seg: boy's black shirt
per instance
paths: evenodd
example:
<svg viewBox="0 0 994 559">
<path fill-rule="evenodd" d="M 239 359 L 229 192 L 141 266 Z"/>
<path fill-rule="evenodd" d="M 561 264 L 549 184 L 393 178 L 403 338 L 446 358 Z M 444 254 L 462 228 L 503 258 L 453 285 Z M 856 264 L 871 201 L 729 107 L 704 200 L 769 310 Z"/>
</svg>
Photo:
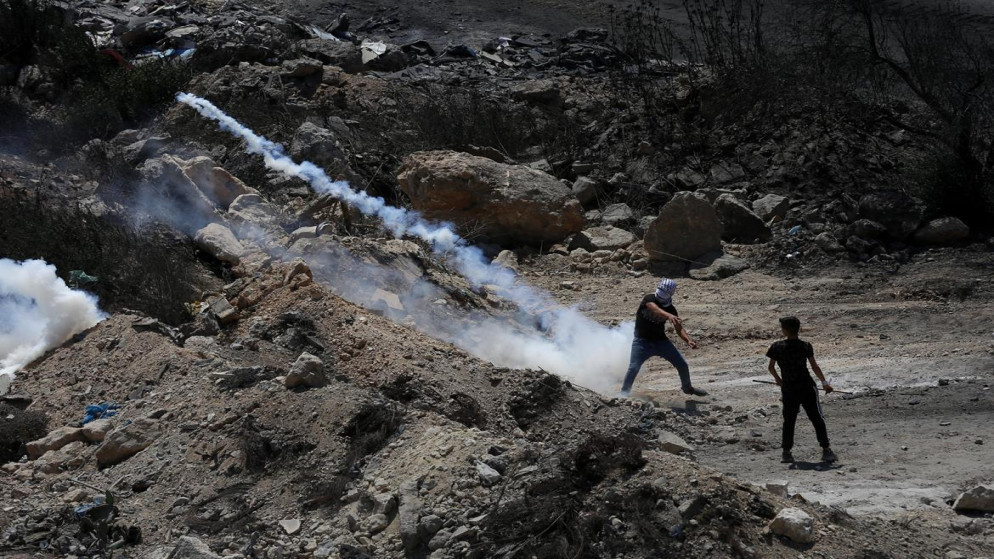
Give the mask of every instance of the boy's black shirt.
<svg viewBox="0 0 994 559">
<path fill-rule="evenodd" d="M 807 359 L 813 357 L 813 346 L 809 343 L 799 339 L 787 339 L 774 342 L 765 355 L 776 361 L 780 369 L 783 388 L 788 388 L 814 385 L 814 381 L 807 367 Z"/>
<path fill-rule="evenodd" d="M 667 321 L 658 319 L 646 308 L 648 303 L 655 303 L 663 310 L 674 315 L 679 316 L 677 310 L 672 304 L 664 306 L 659 303 L 654 294 L 647 294 L 642 299 L 636 313 L 635 336 L 642 339 L 651 340 L 663 340 L 667 339 L 666 328 Z"/>
</svg>

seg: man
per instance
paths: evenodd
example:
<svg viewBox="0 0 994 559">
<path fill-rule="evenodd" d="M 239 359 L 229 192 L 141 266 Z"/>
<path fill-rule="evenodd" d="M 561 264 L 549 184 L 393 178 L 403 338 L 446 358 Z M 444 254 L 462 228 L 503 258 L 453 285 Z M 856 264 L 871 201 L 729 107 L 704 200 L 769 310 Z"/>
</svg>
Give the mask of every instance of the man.
<svg viewBox="0 0 994 559">
<path fill-rule="evenodd" d="M 782 463 L 794 463 L 792 452 L 795 425 L 799 410 L 802 406 L 815 429 L 817 438 L 822 450 L 822 461 L 828 463 L 834 462 L 838 459 L 830 447 L 826 426 L 818 398 L 818 392 L 815 384 L 808 371 L 808 362 L 826 393 L 831 393 L 834 389 L 827 381 L 814 357 L 813 346 L 799 338 L 800 320 L 794 317 L 784 317 L 779 320 L 782 331 L 786 339 L 774 342 L 765 355 L 770 358 L 768 370 L 782 390 L 783 416 L 784 420 L 782 434 Z M 777 374 L 776 365 L 780 367 L 780 375 Z"/>
<path fill-rule="evenodd" d="M 635 336 L 633 340 L 629 365 L 620 395 L 627 398 L 630 394 L 632 385 L 644 362 L 655 355 L 671 363 L 678 370 L 683 393 L 699 396 L 708 395 L 705 390 L 695 388 L 691 385 L 689 367 L 681 354 L 667 337 L 666 328 L 667 322 L 672 324 L 678 336 L 692 348 L 697 347 L 683 327 L 676 308 L 673 306 L 672 299 L 677 287 L 673 279 L 662 278 L 654 294 L 645 295 L 641 301 L 636 312 Z"/>
</svg>

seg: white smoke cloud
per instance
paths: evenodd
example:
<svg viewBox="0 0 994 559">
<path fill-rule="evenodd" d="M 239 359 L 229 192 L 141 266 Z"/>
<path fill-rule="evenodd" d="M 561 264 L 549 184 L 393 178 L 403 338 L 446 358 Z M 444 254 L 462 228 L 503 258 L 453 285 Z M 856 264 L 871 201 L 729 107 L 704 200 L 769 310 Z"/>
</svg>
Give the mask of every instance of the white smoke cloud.
<svg viewBox="0 0 994 559">
<path fill-rule="evenodd" d="M 76 334 L 100 322 L 106 316 L 98 309 L 96 298 L 85 292 L 71 289 L 57 276 L 55 267 L 41 260 L 29 260 L 18 262 L 8 259 L 0 259 L 0 394 L 5 393 L 15 373 L 50 349 L 62 344 Z"/>
<path fill-rule="evenodd" d="M 474 286 L 485 286 L 524 310 L 537 313 L 529 328 L 479 312 L 467 312 L 457 320 L 438 316 L 430 302 L 445 295 L 437 287 L 422 280 L 399 280 L 408 285 L 391 291 L 399 295 L 405 310 L 399 313 L 382 308 L 389 317 L 411 319 L 417 328 L 428 334 L 450 342 L 482 359 L 511 368 L 540 368 L 596 390 L 605 391 L 617 388 L 626 367 L 633 333 L 631 322 L 612 329 L 601 325 L 574 309 L 562 308 L 545 292 L 520 282 L 513 271 L 485 258 L 483 252 L 458 235 L 451 224 L 428 222 L 416 212 L 387 205 L 385 200 L 351 188 L 347 181 L 333 181 L 322 169 L 307 161 L 297 163 L 285 155 L 283 147 L 256 134 L 206 100 L 187 93 L 181 93 L 176 98 L 247 143 L 247 152 L 262 155 L 266 167 L 306 181 L 320 194 L 327 194 L 342 200 L 366 215 L 380 218 L 385 229 L 398 238 L 413 236 L 426 241 L 434 252 Z M 312 255 L 304 256 L 320 278 L 342 297 L 361 305 L 370 306 L 373 283 L 396 283 L 402 275 L 386 267 L 358 261 L 345 251 L 323 257 Z M 363 282 L 355 282 L 357 264 L 363 268 Z M 335 260 L 343 258 L 350 260 L 348 267 Z"/>
</svg>

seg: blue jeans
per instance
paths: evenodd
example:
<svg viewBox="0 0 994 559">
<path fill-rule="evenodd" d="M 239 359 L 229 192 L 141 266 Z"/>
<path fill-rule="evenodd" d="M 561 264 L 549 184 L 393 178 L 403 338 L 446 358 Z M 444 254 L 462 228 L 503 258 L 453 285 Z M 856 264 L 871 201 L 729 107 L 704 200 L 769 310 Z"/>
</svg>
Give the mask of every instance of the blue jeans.
<svg viewBox="0 0 994 559">
<path fill-rule="evenodd" d="M 654 356 L 661 357 L 673 365 L 678 371 L 683 391 L 689 390 L 691 386 L 689 367 L 685 360 L 672 342 L 667 339 L 651 340 L 635 337 L 632 344 L 630 362 L 622 388 L 622 393 L 629 393 L 637 375 L 645 361 Z"/>
</svg>

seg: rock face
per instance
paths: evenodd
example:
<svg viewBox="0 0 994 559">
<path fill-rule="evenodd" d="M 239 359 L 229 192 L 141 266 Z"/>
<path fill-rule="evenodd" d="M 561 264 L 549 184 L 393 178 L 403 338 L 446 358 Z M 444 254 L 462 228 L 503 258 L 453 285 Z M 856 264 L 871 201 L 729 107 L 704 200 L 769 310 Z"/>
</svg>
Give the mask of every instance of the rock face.
<svg viewBox="0 0 994 559">
<path fill-rule="evenodd" d="M 581 205 L 570 193 L 569 188 L 547 174 L 525 166 L 501 164 L 485 158 L 450 151 L 417 152 L 409 156 L 402 168 L 398 180 L 401 190 L 411 198 L 413 206 L 429 219 L 453 222 L 466 231 L 471 231 L 484 240 L 497 243 L 522 243 L 535 244 L 556 242 L 582 229 L 584 222 Z"/>
<path fill-rule="evenodd" d="M 590 228 L 579 233 L 575 236 L 570 245 L 570 249 L 582 248 L 590 252 L 601 250 L 614 250 L 627 247 L 637 240 L 635 235 L 625 230 L 614 227 L 608 226 Z"/>
<path fill-rule="evenodd" d="M 217 223 L 211 223 L 196 233 L 194 237 L 196 244 L 219 260 L 236 266 L 245 252 L 245 248 L 229 228 Z"/>
<path fill-rule="evenodd" d="M 721 194 L 714 203 L 715 209 L 723 226 L 723 239 L 743 243 L 764 242 L 772 239 L 772 232 L 763 220 L 732 194 Z"/>
<path fill-rule="evenodd" d="M 707 253 L 721 250 L 722 225 L 713 207 L 705 201 L 689 192 L 678 192 L 660 211 L 659 216 L 647 227 L 644 238 L 646 251 L 652 260 L 663 261 L 681 261 L 681 259 L 694 260 Z"/>
<path fill-rule="evenodd" d="M 766 222 L 776 219 L 783 219 L 790 208 L 790 203 L 788 198 L 774 194 L 768 194 L 752 202 L 752 208 L 753 212 Z"/>
<path fill-rule="evenodd" d="M 889 190 L 868 194 L 860 198 L 858 205 L 859 218 L 871 220 L 881 224 L 886 228 L 888 236 L 895 240 L 903 240 L 917 230 L 924 216 L 924 206 L 922 202 L 900 191 L 894 190 Z"/>
<path fill-rule="evenodd" d="M 954 503 L 953 508 L 958 511 L 994 512 L 994 486 L 985 486 L 981 485 L 961 494 Z"/>
<path fill-rule="evenodd" d="M 304 387 L 313 388 L 325 386 L 328 382 L 327 376 L 324 371 L 324 365 L 321 359 L 309 353 L 303 352 L 297 359 L 292 366 L 290 371 L 285 380 L 285 386 L 289 388 Z"/>
<path fill-rule="evenodd" d="M 160 431 L 158 421 L 146 418 L 140 418 L 107 434 L 104 440 L 94 453 L 100 467 L 112 465 L 123 461 L 150 446 L 158 436 Z"/>
<path fill-rule="evenodd" d="M 813 527 L 813 518 L 801 509 L 793 508 L 787 508 L 780 511 L 773 520 L 770 525 L 770 530 L 775 534 L 786 537 L 795 542 L 805 544 L 814 542 L 815 538 Z"/>
<path fill-rule="evenodd" d="M 970 231 L 968 226 L 956 217 L 947 217 L 930 221 L 915 233 L 913 238 L 916 242 L 928 244 L 951 244 L 966 239 L 969 235 Z"/>
</svg>

